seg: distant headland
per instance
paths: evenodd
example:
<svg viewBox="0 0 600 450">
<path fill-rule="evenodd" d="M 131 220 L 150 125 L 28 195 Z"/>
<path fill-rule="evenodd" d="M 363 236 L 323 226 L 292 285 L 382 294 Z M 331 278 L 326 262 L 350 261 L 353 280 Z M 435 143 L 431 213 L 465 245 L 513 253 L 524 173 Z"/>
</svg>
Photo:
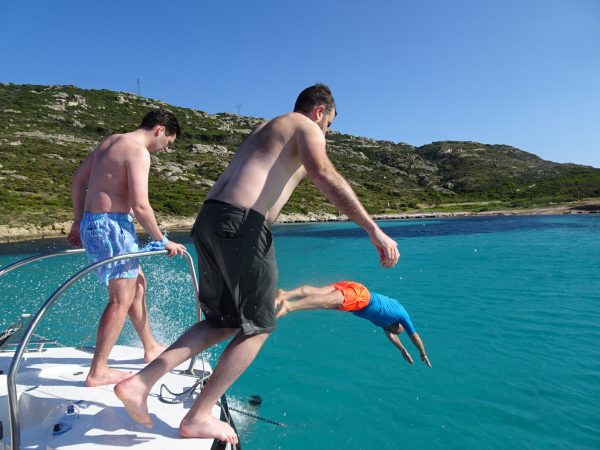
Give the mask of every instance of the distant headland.
<svg viewBox="0 0 600 450">
<path fill-rule="evenodd" d="M 71 215 L 70 183 L 73 172 L 83 158 L 105 135 L 136 129 L 142 116 L 152 108 L 169 108 L 178 118 L 184 130 L 172 149 L 153 158 L 150 179 L 150 200 L 163 227 L 167 229 L 184 229 L 189 227 L 212 184 L 227 165 L 245 136 L 264 119 L 224 113 L 211 115 L 198 110 L 178 107 L 131 94 L 106 90 L 86 90 L 71 86 L 0 84 L 0 242 L 60 235 L 68 231 Z M 493 145 L 467 141 L 441 141 L 418 147 L 411 145 L 348 135 L 332 131 L 327 136 L 329 155 L 339 171 L 346 177 L 367 209 L 378 218 L 442 217 L 457 215 L 567 213 L 597 212 L 600 204 L 600 169 L 582 165 L 553 163 L 508 145 Z M 283 211 L 280 222 L 299 222 L 343 219 L 309 181 L 305 180 L 297 189 Z"/>
</svg>

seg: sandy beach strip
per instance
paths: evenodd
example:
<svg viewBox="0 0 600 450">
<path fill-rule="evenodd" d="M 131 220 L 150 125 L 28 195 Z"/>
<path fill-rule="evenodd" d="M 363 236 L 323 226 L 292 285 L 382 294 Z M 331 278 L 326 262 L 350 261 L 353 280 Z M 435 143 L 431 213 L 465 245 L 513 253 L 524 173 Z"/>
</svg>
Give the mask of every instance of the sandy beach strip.
<svg viewBox="0 0 600 450">
<path fill-rule="evenodd" d="M 538 208 L 507 209 L 489 210 L 477 212 L 467 211 L 445 211 L 425 210 L 407 213 L 376 214 L 372 216 L 377 220 L 388 220 L 459 217 L 480 216 L 536 215 L 581 214 L 600 213 L 600 201 L 584 201 Z M 71 222 L 58 222 L 51 225 L 42 226 L 31 224 L 26 224 L 17 227 L 5 225 L 0 225 L 0 243 L 8 243 L 34 239 L 55 238 L 67 235 L 71 226 Z M 287 214 L 282 213 L 276 223 L 301 223 L 343 221 L 348 220 L 347 216 L 327 213 L 310 213 L 306 214 L 296 213 Z M 158 221 L 161 228 L 166 231 L 183 231 L 190 230 L 196 217 L 159 217 Z M 138 225 L 138 233 L 143 231 Z"/>
</svg>

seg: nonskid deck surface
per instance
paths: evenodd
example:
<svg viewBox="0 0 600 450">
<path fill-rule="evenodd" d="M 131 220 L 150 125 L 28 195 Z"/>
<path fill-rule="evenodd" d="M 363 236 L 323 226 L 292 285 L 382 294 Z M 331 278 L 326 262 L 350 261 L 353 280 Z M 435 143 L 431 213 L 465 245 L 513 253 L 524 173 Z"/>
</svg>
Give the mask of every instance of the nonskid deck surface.
<svg viewBox="0 0 600 450">
<path fill-rule="evenodd" d="M 160 385 L 165 384 L 173 393 L 180 393 L 193 386 L 198 378 L 182 374 L 189 366 L 189 360 L 163 377 L 154 387 L 148 399 L 148 408 L 154 425 L 151 430 L 133 421 L 128 415 L 123 405 L 113 392 L 114 385 L 87 388 L 84 383 L 92 358 L 92 354 L 70 347 L 64 348 L 49 348 L 42 352 L 26 353 L 17 376 L 17 390 L 19 401 L 22 448 L 55 450 L 62 449 L 76 450 L 91 449 L 95 445 L 102 449 L 107 446 L 140 449 L 163 449 L 174 450 L 186 448 L 209 449 L 213 443 L 213 439 L 183 439 L 179 437 L 178 430 L 179 423 L 191 405 L 192 397 L 179 404 L 167 404 L 159 400 Z M 115 369 L 136 372 L 145 366 L 142 349 L 116 345 L 110 355 L 110 366 Z M 9 371 L 13 352 L 0 353 L 0 411 L 0 418 L 4 425 L 5 443 L 8 443 L 9 424 L 6 376 Z M 69 405 L 74 405 L 78 418 L 69 422 L 73 426 L 70 430 L 58 435 L 53 434 L 54 425 L 62 421 Z M 202 373 L 202 364 L 200 360 L 194 365 L 198 375 Z M 213 412 L 214 417 L 220 418 L 220 408 L 215 405 Z M 211 371 L 210 366 L 205 362 L 204 370 Z"/>
</svg>

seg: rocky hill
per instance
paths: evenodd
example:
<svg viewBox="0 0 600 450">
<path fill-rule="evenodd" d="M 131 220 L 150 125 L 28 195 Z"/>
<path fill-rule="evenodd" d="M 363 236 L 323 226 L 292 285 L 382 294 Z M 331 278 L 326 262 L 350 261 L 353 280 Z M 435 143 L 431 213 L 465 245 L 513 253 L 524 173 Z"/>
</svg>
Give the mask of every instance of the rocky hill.
<svg viewBox="0 0 600 450">
<path fill-rule="evenodd" d="M 131 94 L 102 90 L 85 90 L 70 86 L 45 86 L 0 84 L 0 225 L 17 226 L 26 224 L 46 225 L 67 220 L 71 217 L 70 178 L 78 164 L 105 135 L 135 129 L 145 113 L 156 107 L 167 108 L 176 114 L 184 131 L 172 150 L 153 158 L 150 180 L 151 202 L 159 217 L 191 217 L 196 214 L 208 190 L 225 167 L 246 135 L 263 119 L 226 114 L 211 115 L 201 111 L 177 107 Z M 545 161 L 534 155 L 506 145 L 490 145 L 473 142 L 437 142 L 420 147 L 331 132 L 327 136 L 329 153 L 337 168 L 350 182 L 369 211 L 373 213 L 394 213 L 418 210 L 479 210 L 490 208 L 530 207 L 600 196 L 600 170 L 591 167 Z M 304 181 L 284 208 L 284 213 L 334 213 L 334 209 L 309 181 Z"/>
</svg>

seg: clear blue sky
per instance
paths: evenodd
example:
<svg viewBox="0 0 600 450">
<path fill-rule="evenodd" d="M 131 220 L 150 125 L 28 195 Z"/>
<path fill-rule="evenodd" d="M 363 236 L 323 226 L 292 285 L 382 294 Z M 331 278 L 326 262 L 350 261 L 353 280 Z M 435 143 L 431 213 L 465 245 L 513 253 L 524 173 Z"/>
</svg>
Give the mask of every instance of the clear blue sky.
<svg viewBox="0 0 600 450">
<path fill-rule="evenodd" d="M 332 88 L 340 113 L 332 128 L 345 133 L 418 145 L 438 140 L 470 140 L 493 144 L 509 144 L 552 161 L 585 164 L 600 167 L 600 0 L 399 0 L 191 1 L 85 1 L 3 0 L 0 18 L 0 82 L 43 84 L 71 84 L 85 88 L 99 88 L 135 92 L 138 77 L 141 81 L 141 94 L 179 106 L 192 107 L 212 113 L 225 111 L 269 118 L 290 110 L 299 91 L 314 82 L 325 82 Z"/>
</svg>

